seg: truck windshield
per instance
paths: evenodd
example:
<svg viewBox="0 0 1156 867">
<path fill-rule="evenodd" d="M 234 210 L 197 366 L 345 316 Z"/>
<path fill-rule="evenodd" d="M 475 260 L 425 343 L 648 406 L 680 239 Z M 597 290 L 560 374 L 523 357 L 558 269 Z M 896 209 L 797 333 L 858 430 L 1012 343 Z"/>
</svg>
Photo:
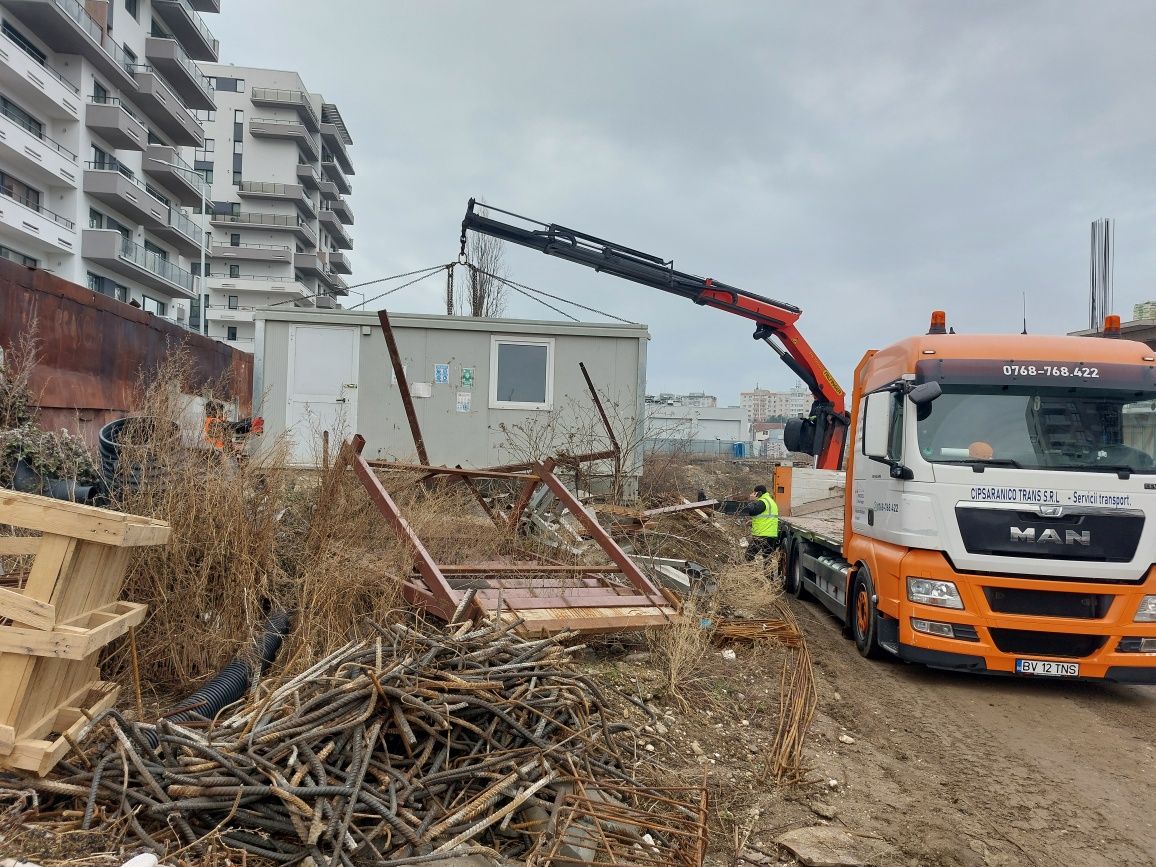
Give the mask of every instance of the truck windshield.
<svg viewBox="0 0 1156 867">
<path fill-rule="evenodd" d="M 1033 469 L 1064 469 L 1084 471 L 1156 473 L 1156 392 L 1123 391 L 1025 386 L 944 385 L 942 395 L 918 414 L 918 445 L 923 459 L 936 463 L 977 463 Z"/>
</svg>

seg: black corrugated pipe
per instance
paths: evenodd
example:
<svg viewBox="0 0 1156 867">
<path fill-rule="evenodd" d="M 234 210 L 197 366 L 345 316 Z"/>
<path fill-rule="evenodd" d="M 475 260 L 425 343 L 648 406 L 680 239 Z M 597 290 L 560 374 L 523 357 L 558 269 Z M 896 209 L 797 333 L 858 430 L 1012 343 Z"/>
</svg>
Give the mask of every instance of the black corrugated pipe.
<svg viewBox="0 0 1156 867">
<path fill-rule="evenodd" d="M 164 716 L 167 720 L 179 724 L 190 720 L 203 718 L 212 719 L 225 707 L 243 697 L 253 683 L 255 674 L 252 654 L 242 653 L 233 658 L 209 683 L 189 695 L 179 706 L 190 709 Z M 266 673 L 280 649 L 283 638 L 289 629 L 290 619 L 287 612 L 279 611 L 270 614 L 261 635 L 255 645 L 261 675 Z M 145 729 L 144 734 L 151 746 L 156 747 L 159 739 L 153 729 Z"/>
</svg>

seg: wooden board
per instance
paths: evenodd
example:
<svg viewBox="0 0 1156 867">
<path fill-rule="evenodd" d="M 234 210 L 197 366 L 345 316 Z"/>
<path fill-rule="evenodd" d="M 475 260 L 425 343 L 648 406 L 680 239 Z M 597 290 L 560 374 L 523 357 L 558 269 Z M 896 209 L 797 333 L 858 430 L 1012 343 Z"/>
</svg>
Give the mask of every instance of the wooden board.
<svg viewBox="0 0 1156 867">
<path fill-rule="evenodd" d="M 0 491 L 0 523 L 62 536 L 95 541 L 106 545 L 123 546 L 136 546 L 162 544 L 167 541 L 170 531 L 169 525 L 162 521 L 5 489 Z"/>
<path fill-rule="evenodd" d="M 837 507 L 824 512 L 798 517 L 786 517 L 780 519 L 780 523 L 798 531 L 799 535 L 821 541 L 841 551 L 844 537 L 844 521 L 842 507 Z"/>
<path fill-rule="evenodd" d="M 551 608 L 529 609 L 503 613 L 502 618 L 506 622 L 523 621 L 516 631 L 528 637 L 544 636 L 571 630 L 583 633 L 611 632 L 669 626 L 679 615 L 672 607 L 642 606 L 636 607 L 575 608 Z"/>
</svg>

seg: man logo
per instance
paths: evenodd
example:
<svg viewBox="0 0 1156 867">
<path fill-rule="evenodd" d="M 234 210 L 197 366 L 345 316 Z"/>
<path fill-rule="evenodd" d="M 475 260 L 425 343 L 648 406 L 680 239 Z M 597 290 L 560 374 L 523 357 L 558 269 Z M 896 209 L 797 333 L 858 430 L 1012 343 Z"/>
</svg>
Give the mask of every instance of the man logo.
<svg viewBox="0 0 1156 867">
<path fill-rule="evenodd" d="M 1060 536 L 1059 531 L 1051 528 L 1046 528 L 1037 535 L 1037 529 L 1033 527 L 1021 528 L 1013 526 L 1010 529 L 1010 541 L 1028 543 L 1047 543 L 1065 545 L 1078 544 L 1084 546 L 1090 546 L 1090 530 L 1086 531 L 1064 530 L 1064 537 Z"/>
</svg>

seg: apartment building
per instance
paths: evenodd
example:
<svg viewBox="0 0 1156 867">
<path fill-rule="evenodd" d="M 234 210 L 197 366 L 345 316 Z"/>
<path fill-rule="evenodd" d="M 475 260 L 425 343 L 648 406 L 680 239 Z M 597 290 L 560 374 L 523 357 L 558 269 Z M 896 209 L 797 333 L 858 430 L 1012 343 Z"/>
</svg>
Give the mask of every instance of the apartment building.
<svg viewBox="0 0 1156 867">
<path fill-rule="evenodd" d="M 687 394 L 660 393 L 656 395 L 646 395 L 646 403 L 670 406 L 682 406 L 708 408 L 717 407 L 717 397 L 703 392 L 692 392 Z"/>
<path fill-rule="evenodd" d="M 261 306 L 336 307 L 335 299 L 349 294 L 343 275 L 352 273 L 347 251 L 352 248 L 353 213 L 346 198 L 351 192 L 349 178 L 354 172 L 349 149 L 353 142 L 337 106 L 310 92 L 296 72 L 212 64 L 200 64 L 215 86 L 216 106 L 200 115 L 207 137 L 194 156 L 194 167 L 209 179 L 211 192 L 211 243 L 203 304 L 206 334 L 252 352 L 255 332 L 253 311 Z"/>
<path fill-rule="evenodd" d="M 194 62 L 217 60 L 218 44 L 199 13 L 220 11 L 218 0 L 0 0 L 0 256 L 45 270 L 155 314 L 185 323 L 198 290 L 189 262 L 199 259 L 203 231 L 189 209 L 200 204 L 203 185 L 189 161 L 195 148 L 204 147 L 204 132 L 192 112 L 214 107 L 213 88 Z"/>
<path fill-rule="evenodd" d="M 762 422 L 774 418 L 789 418 L 801 416 L 809 410 L 812 396 L 800 385 L 786 392 L 779 392 L 757 387 L 753 390 L 740 392 L 740 405 L 746 410 L 748 419 L 752 422 Z"/>
</svg>

